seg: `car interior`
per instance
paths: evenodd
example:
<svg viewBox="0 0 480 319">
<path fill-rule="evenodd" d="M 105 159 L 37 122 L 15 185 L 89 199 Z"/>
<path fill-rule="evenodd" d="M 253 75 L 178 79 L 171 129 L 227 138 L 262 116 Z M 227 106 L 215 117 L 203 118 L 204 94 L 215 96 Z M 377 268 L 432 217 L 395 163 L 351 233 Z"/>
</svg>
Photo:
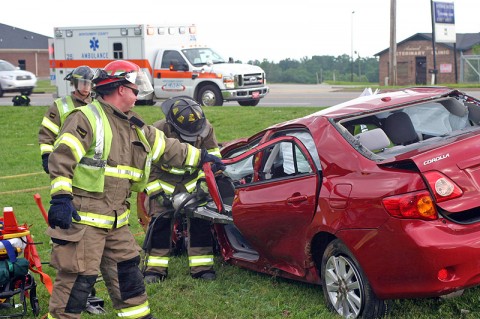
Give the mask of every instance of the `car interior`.
<svg viewBox="0 0 480 319">
<path fill-rule="evenodd" d="M 341 131 L 351 134 L 347 139 L 353 142 L 354 146 L 360 145 L 369 152 L 379 156 L 387 157 L 399 154 L 462 132 L 480 125 L 480 106 L 472 102 L 466 102 L 458 97 L 448 97 L 438 100 L 407 106 L 361 117 L 340 121 Z"/>
<path fill-rule="evenodd" d="M 259 151 L 254 153 L 242 160 L 227 165 L 223 178 L 217 179 L 217 183 L 223 202 L 227 205 L 232 205 L 234 200 L 235 188 L 242 187 L 254 182 L 263 183 L 273 182 L 285 178 L 293 178 L 307 174 L 311 174 L 315 172 L 321 176 L 321 172 L 320 159 L 313 138 L 309 132 L 305 130 L 294 129 L 275 133 L 270 140 L 280 138 L 278 142 L 264 148 Z M 232 247 L 235 251 L 235 257 L 251 261 L 258 260 L 259 256 L 244 237 L 239 229 L 233 224 L 229 224 L 223 226 L 228 239 Z M 297 143 L 303 143 L 314 163 L 314 169 Z M 227 156 L 231 159 L 242 154 L 252 148 L 243 146 L 243 152 L 233 152 L 234 155 Z M 287 136 L 293 136 L 299 140 L 286 140 L 281 138 Z"/>
</svg>

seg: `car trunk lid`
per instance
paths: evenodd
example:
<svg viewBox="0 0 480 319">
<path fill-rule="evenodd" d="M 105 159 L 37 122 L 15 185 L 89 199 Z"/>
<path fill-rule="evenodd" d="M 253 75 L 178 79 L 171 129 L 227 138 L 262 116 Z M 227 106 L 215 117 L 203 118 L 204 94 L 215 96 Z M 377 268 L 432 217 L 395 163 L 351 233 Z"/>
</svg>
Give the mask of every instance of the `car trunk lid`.
<svg viewBox="0 0 480 319">
<path fill-rule="evenodd" d="M 432 171 L 440 172 L 456 184 L 462 190 L 463 194 L 459 197 L 436 202 L 443 215 L 448 216 L 454 220 L 466 222 L 474 220 L 480 220 L 479 197 L 480 199 L 480 145 L 478 133 L 469 132 L 454 137 L 450 137 L 439 140 L 438 143 L 432 144 L 398 155 L 393 158 L 386 161 L 382 165 L 390 165 L 403 162 L 410 160 L 414 162 L 418 169 L 426 179 L 425 174 Z"/>
</svg>

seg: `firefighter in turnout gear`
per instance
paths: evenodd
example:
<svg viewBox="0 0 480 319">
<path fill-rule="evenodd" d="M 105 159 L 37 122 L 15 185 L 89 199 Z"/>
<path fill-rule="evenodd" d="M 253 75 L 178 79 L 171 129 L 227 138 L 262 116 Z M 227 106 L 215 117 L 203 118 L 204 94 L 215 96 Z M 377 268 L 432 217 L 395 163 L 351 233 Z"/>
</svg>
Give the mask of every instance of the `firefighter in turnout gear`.
<svg viewBox="0 0 480 319">
<path fill-rule="evenodd" d="M 129 319 L 152 319 L 142 274 L 139 267 L 141 250 L 128 226 L 130 210 L 129 198 L 133 191 L 143 191 L 148 179 L 151 163 L 160 163 L 182 167 L 196 167 L 206 162 L 215 162 L 222 165 L 218 158 L 187 144 L 183 144 L 176 139 L 166 138 L 164 133 L 152 126 L 145 125 L 138 115 L 131 110 L 134 106 L 137 96 L 142 97 L 153 92 L 150 81 L 136 64 L 121 60 L 115 60 L 96 72 L 93 81 L 97 99 L 88 105 L 74 109 L 66 119 L 61 129 L 53 150 L 49 157 L 52 201 L 48 213 L 49 228 L 46 233 L 52 238 L 53 246 L 50 264 L 56 269 L 56 278 L 49 304 L 48 319 L 72 319 L 79 318 L 86 305 L 87 299 L 100 271 L 104 280 L 114 308 L 119 317 Z"/>
<path fill-rule="evenodd" d="M 94 74 L 91 68 L 87 66 L 79 66 L 67 75 L 64 79 L 70 82 L 71 85 L 74 89 L 69 96 L 56 99 L 44 115 L 38 137 L 39 142 L 43 168 L 46 173 L 49 173 L 48 166 L 48 158 L 53 149 L 55 140 L 56 140 L 62 124 L 67 116 L 74 108 L 88 104 L 92 101 L 91 95 L 92 81 Z"/>
<path fill-rule="evenodd" d="M 188 169 L 161 163 L 152 166 L 152 170 L 146 190 L 148 197 L 148 211 L 151 221 L 149 225 L 151 234 L 151 242 L 147 246 L 151 249 L 146 256 L 144 274 L 146 283 L 154 283 L 162 281 L 167 277 L 172 241 L 172 232 L 174 220 L 171 210 L 172 198 L 176 194 L 184 192 L 192 193 L 195 189 L 199 179 L 205 176 L 202 170 L 198 168 Z M 186 96 L 180 96 L 162 102 L 162 110 L 166 118 L 156 122 L 152 125 L 164 132 L 167 137 L 176 138 L 183 142 L 189 143 L 198 148 L 205 149 L 211 154 L 221 159 L 219 147 L 212 126 L 205 117 L 202 108 L 197 102 Z M 214 260 L 211 227 L 211 222 L 197 218 L 187 218 L 188 240 L 188 254 L 191 277 L 207 280 L 214 280 L 216 276 L 213 267 Z M 166 212 L 170 208 L 170 212 Z"/>
</svg>

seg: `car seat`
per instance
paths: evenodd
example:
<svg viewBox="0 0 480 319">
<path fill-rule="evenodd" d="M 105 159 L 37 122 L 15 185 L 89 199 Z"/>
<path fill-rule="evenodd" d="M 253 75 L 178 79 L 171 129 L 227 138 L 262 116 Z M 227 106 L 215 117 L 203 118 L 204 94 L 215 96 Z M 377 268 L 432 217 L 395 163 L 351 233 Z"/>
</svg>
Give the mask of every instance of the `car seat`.
<svg viewBox="0 0 480 319">
<path fill-rule="evenodd" d="M 419 141 L 419 137 L 408 114 L 401 112 L 397 112 L 388 116 L 385 120 L 383 128 L 385 132 L 391 141 L 396 145 L 406 145 L 417 142 Z"/>
<path fill-rule="evenodd" d="M 388 137 L 385 133 L 381 128 L 377 128 L 371 130 L 365 131 L 356 135 L 355 134 L 355 138 L 366 148 L 371 151 L 380 151 L 386 148 L 390 145 L 390 141 Z"/>
<path fill-rule="evenodd" d="M 466 103 L 468 110 L 469 114 L 468 115 L 469 120 L 475 124 L 476 125 L 480 125 L 480 106 L 476 105 L 478 104 L 470 103 Z"/>
</svg>

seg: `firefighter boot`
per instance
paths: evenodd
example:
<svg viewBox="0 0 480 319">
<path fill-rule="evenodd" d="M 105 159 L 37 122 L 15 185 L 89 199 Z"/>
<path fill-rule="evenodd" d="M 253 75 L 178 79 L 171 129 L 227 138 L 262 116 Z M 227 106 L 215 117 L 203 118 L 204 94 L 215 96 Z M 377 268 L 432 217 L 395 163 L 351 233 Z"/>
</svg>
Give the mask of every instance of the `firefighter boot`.
<svg viewBox="0 0 480 319">
<path fill-rule="evenodd" d="M 163 281 L 166 279 L 166 275 L 161 274 L 157 273 L 153 273 L 149 272 L 151 273 L 146 273 L 144 277 L 144 280 L 147 285 L 152 284 L 158 283 Z"/>
</svg>

